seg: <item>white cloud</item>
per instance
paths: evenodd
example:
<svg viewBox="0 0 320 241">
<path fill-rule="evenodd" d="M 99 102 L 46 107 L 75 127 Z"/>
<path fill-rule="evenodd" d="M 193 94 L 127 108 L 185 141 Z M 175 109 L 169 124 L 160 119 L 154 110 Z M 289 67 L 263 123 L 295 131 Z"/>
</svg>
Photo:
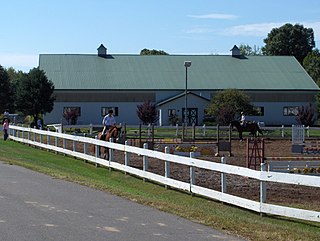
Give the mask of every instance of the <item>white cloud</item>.
<svg viewBox="0 0 320 241">
<path fill-rule="evenodd" d="M 1 65 L 6 68 L 12 67 L 17 70 L 21 70 L 25 72 L 29 71 L 31 69 L 38 66 L 38 63 L 39 55 L 16 54 L 14 52 L 13 54 L 7 53 L 0 53 L 0 65 Z"/>
<path fill-rule="evenodd" d="M 240 25 L 234 26 L 221 31 L 222 35 L 237 36 L 246 36 L 263 37 L 267 37 L 267 34 L 274 28 L 278 28 L 289 22 L 294 25 L 295 23 L 301 24 L 306 28 L 311 28 L 314 30 L 314 34 L 315 40 L 320 40 L 320 22 L 312 22 L 286 21 L 288 22 L 268 23 L 252 24 Z"/>
<path fill-rule="evenodd" d="M 222 31 L 222 34 L 226 35 L 237 36 L 243 36 L 266 37 L 269 32 L 274 28 L 277 28 L 285 24 L 286 23 L 262 23 L 260 24 L 255 24 L 239 25 L 228 28 Z"/>
<path fill-rule="evenodd" d="M 188 17 L 202 19 L 215 19 L 226 20 L 230 20 L 238 18 L 237 16 L 229 14 L 225 14 L 211 13 L 213 14 L 199 15 L 188 15 Z"/>
<path fill-rule="evenodd" d="M 201 34 L 215 32 L 213 29 L 206 27 L 194 27 L 190 29 L 185 31 L 185 33 L 192 34 Z"/>
</svg>

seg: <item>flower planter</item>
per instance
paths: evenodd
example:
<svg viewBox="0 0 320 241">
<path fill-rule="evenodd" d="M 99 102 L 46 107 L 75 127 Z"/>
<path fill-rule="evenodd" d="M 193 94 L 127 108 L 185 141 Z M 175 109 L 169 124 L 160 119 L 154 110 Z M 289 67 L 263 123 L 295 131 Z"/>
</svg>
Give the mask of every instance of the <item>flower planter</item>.
<svg viewBox="0 0 320 241">
<path fill-rule="evenodd" d="M 176 155 L 190 157 L 190 152 L 186 152 L 174 151 L 175 156 Z M 194 157 L 197 157 L 201 155 L 201 153 L 199 152 L 194 152 Z"/>
</svg>

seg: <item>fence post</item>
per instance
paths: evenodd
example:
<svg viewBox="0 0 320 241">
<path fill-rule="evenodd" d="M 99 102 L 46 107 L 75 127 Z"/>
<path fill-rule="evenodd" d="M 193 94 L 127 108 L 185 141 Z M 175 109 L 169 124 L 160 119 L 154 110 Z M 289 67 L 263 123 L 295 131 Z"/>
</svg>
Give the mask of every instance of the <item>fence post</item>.
<svg viewBox="0 0 320 241">
<path fill-rule="evenodd" d="M 85 141 L 84 143 L 84 155 L 86 155 L 88 150 L 88 145 Z M 85 164 L 87 162 L 85 158 L 84 160 Z M 84 132 L 84 138 L 86 136 Z"/>
<path fill-rule="evenodd" d="M 139 148 L 142 148 L 142 125 L 140 122 L 139 127 Z"/>
<path fill-rule="evenodd" d="M 67 139 L 63 138 L 63 149 L 66 149 L 66 140 Z M 63 155 L 66 156 L 65 152 Z M 73 143 L 74 145 L 74 142 Z M 74 147 L 73 146 L 73 148 L 74 148 Z M 73 151 L 74 151 L 74 150 L 73 149 Z"/>
<path fill-rule="evenodd" d="M 99 152 L 99 147 L 96 143 L 95 148 L 95 157 L 98 158 L 99 158 L 100 153 Z M 98 136 L 95 136 L 95 139 L 98 140 Z M 95 163 L 95 166 L 98 167 L 98 163 Z"/>
<path fill-rule="evenodd" d="M 129 153 L 126 151 L 124 152 L 125 158 L 125 162 L 124 160 L 125 166 L 129 166 Z M 126 140 L 125 142 L 125 146 L 129 146 L 129 141 Z M 125 172 L 125 175 L 127 175 L 127 172 Z M 124 149 L 126 150 L 126 148 Z"/>
<path fill-rule="evenodd" d="M 190 192 L 192 195 L 192 185 L 196 184 L 195 183 L 195 170 L 194 166 L 191 165 L 190 168 Z M 190 158 L 194 158 L 195 154 L 194 156 L 194 152 L 190 152 Z"/>
<path fill-rule="evenodd" d="M 217 124 L 216 129 L 217 144 L 217 153 L 220 154 L 220 150 L 219 146 L 221 145 L 219 145 L 220 139 L 220 135 L 219 137 L 220 133 L 220 129 L 219 124 Z"/>
<path fill-rule="evenodd" d="M 182 138 L 181 138 L 183 142 L 185 139 L 185 125 L 186 124 L 182 123 Z"/>
<path fill-rule="evenodd" d="M 41 145 L 42 143 L 42 133 L 40 133 L 39 136 L 39 141 Z M 42 128 L 39 129 L 42 130 Z"/>
<path fill-rule="evenodd" d="M 205 138 L 206 134 L 206 126 L 207 125 L 203 124 L 203 135 Z"/>
<path fill-rule="evenodd" d="M 36 142 L 36 133 L 34 131 L 33 136 L 33 141 Z M 35 125 L 34 128 L 35 129 L 36 129 Z"/>
<path fill-rule="evenodd" d="M 30 129 L 28 132 L 28 143 L 30 140 Z M 29 143 L 29 145 L 30 145 L 30 144 Z"/>
<path fill-rule="evenodd" d="M 170 162 L 166 160 L 165 163 L 165 178 L 170 178 Z M 168 154 L 170 153 L 170 149 L 167 145 L 165 148 L 165 153 Z M 166 190 L 168 187 L 166 184 L 165 186 Z"/>
<path fill-rule="evenodd" d="M 266 203 L 267 194 L 266 191 L 267 190 L 266 187 L 266 182 L 261 180 L 260 181 L 260 214 L 262 217 L 263 213 L 261 211 L 262 203 Z M 265 163 L 261 163 L 261 172 L 266 172 L 267 168 L 267 164 Z"/>
<path fill-rule="evenodd" d="M 93 132 L 93 126 L 94 125 L 90 124 L 89 130 L 90 136 Z"/>
<path fill-rule="evenodd" d="M 192 125 L 192 138 L 194 142 L 196 138 L 196 127 L 194 123 Z"/>
<path fill-rule="evenodd" d="M 58 137 L 55 137 L 55 145 L 57 148 L 58 144 Z M 59 152 L 56 151 L 55 153 L 57 154 Z M 58 133 L 57 129 L 56 132 Z"/>
<path fill-rule="evenodd" d="M 114 160 L 113 155 L 113 149 L 111 148 L 109 148 L 109 162 L 113 161 Z M 114 142 L 113 138 L 110 138 L 109 141 L 110 143 L 114 143 Z"/>
<path fill-rule="evenodd" d="M 222 172 L 221 175 L 221 191 L 222 193 L 226 193 L 227 187 L 226 178 L 226 174 Z M 226 159 L 225 157 L 221 157 L 221 162 L 222 164 L 226 164 Z"/>
<path fill-rule="evenodd" d="M 47 131 L 48 132 L 47 137 L 47 145 L 50 145 L 50 135 L 49 131 L 50 133 L 50 128 L 48 128 Z M 49 149 L 46 150 L 49 152 Z"/>
<path fill-rule="evenodd" d="M 147 171 L 148 169 L 148 157 L 144 155 L 143 158 L 143 171 Z M 148 148 L 148 143 L 144 143 L 143 146 L 143 147 L 146 151 Z M 145 177 L 144 179 L 143 177 L 143 181 L 146 181 Z"/>
</svg>

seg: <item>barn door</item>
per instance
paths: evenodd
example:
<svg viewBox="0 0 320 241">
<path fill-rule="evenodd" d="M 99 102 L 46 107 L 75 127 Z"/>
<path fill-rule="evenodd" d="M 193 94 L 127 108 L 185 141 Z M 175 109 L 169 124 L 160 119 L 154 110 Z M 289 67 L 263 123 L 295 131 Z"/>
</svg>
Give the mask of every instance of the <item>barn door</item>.
<svg viewBox="0 0 320 241">
<path fill-rule="evenodd" d="M 193 124 L 197 125 L 198 123 L 198 108 L 187 108 L 187 121 L 188 125 L 192 125 Z M 182 119 L 184 123 L 185 117 L 185 108 L 183 108 L 182 111 L 183 114 Z"/>
</svg>

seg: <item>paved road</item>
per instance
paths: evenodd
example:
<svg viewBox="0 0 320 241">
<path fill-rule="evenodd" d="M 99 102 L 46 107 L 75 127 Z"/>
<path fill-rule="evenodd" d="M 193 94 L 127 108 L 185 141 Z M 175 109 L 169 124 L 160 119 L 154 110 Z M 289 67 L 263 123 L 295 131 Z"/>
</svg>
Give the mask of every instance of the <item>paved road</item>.
<svg viewBox="0 0 320 241">
<path fill-rule="evenodd" d="M 107 240 L 118 241 L 147 241 L 170 240 L 174 241 L 229 240 L 235 241 L 240 239 L 220 233 L 205 226 L 199 225 L 174 215 L 168 214 L 115 196 L 73 183 L 56 179 L 16 166 L 0 163 L 0 241 L 48 241 L 52 240 L 59 241 L 103 241 Z"/>
</svg>

